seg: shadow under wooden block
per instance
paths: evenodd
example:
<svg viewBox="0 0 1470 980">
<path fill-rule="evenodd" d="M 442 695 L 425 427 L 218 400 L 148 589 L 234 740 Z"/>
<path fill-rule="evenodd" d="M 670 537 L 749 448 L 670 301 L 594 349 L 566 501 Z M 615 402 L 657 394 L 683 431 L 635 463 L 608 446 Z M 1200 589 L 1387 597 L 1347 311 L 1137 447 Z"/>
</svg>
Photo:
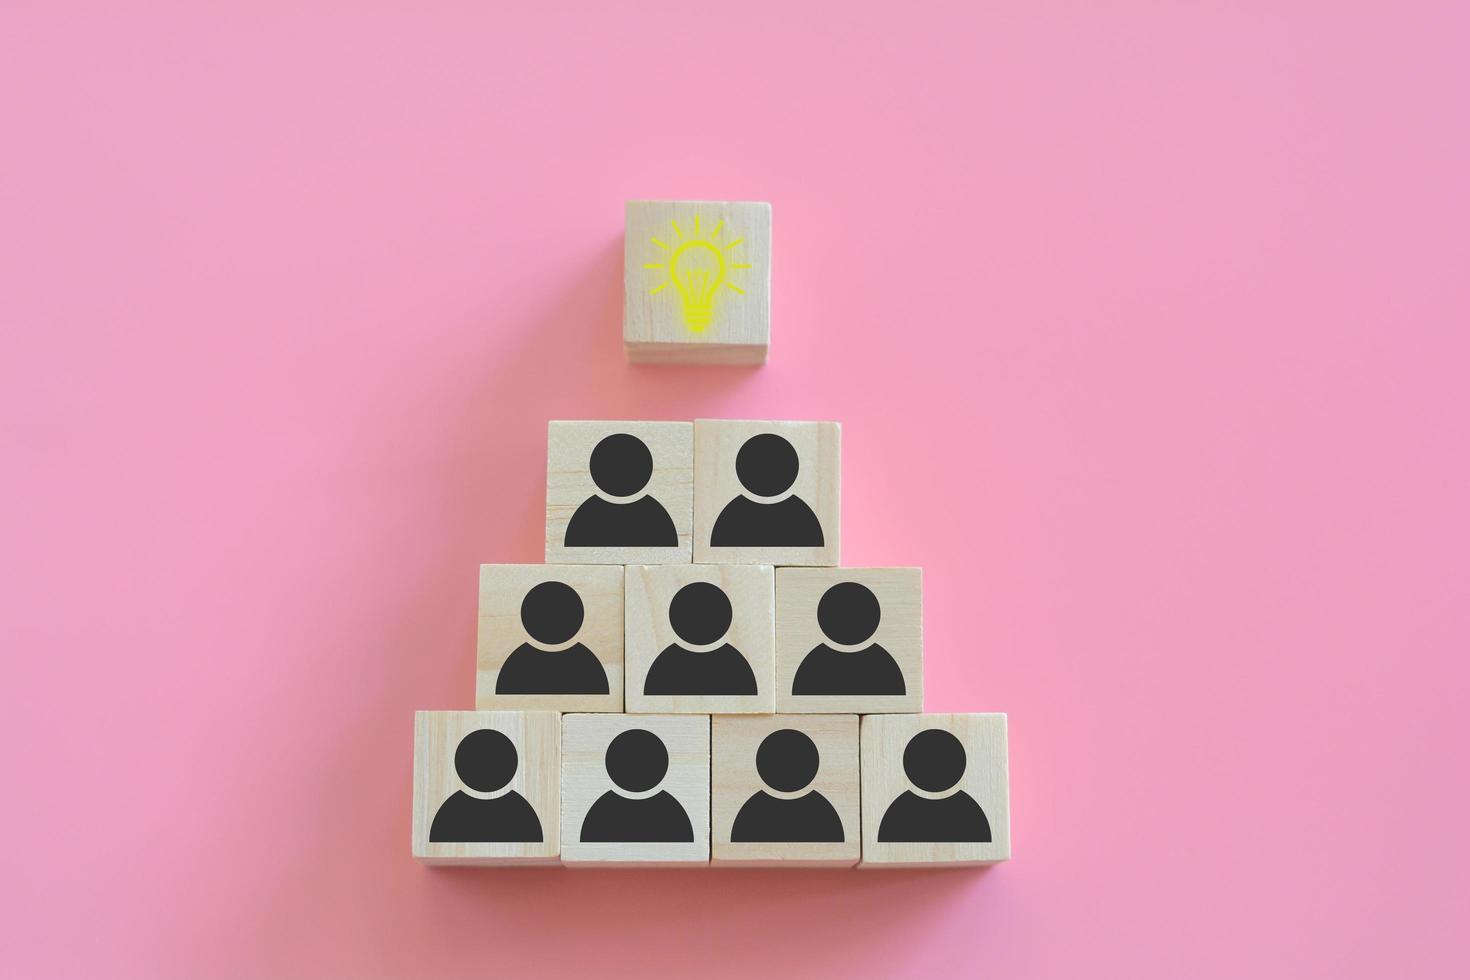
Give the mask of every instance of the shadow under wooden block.
<svg viewBox="0 0 1470 980">
<path fill-rule="evenodd" d="M 986 865 L 1011 858 L 1006 714 L 955 714 L 868 715 L 861 719 L 861 750 L 863 831 L 862 867 L 922 867 L 946 865 Z"/>
<path fill-rule="evenodd" d="M 914 568 L 787 568 L 776 569 L 777 706 L 780 712 L 912 713 L 923 710 L 922 569 Z"/>
<path fill-rule="evenodd" d="M 550 421 L 548 425 L 546 540 L 546 562 L 606 564 L 686 563 L 690 561 L 693 496 L 693 426 L 687 422 L 612 421 Z"/>
<path fill-rule="evenodd" d="M 561 735 L 560 718 L 555 712 L 421 711 L 415 714 L 413 821 L 413 856 L 426 864 L 477 866 L 558 864 L 559 838 Z"/>
<path fill-rule="evenodd" d="M 709 862 L 710 724 L 709 715 L 664 715 L 570 714 L 563 716 L 562 806 L 561 810 L 562 862 L 570 867 L 705 867 Z"/>
<path fill-rule="evenodd" d="M 481 565 L 477 645 L 476 708 L 482 709 L 617 711 L 623 710 L 624 572 L 622 566 L 566 565 L 488 565 Z"/>
<path fill-rule="evenodd" d="M 629 201 L 626 206 L 624 264 L 624 347 L 629 360 L 642 363 L 759 364 L 766 360 L 770 335 L 771 206 L 765 202 Z"/>
<path fill-rule="evenodd" d="M 859 747 L 858 716 L 848 715 L 798 715 L 715 716 L 712 720 L 712 863 L 719 866 L 842 867 L 855 865 L 861 854 Z"/>
<path fill-rule="evenodd" d="M 765 565 L 663 565 L 627 567 L 625 616 L 626 710 L 632 713 L 769 713 L 775 711 L 774 624 L 774 569 Z"/>
<path fill-rule="evenodd" d="M 836 422 L 700 420 L 694 422 L 695 499 L 693 561 L 703 563 L 747 563 L 808 566 L 836 566 L 840 557 L 841 428 Z"/>
</svg>

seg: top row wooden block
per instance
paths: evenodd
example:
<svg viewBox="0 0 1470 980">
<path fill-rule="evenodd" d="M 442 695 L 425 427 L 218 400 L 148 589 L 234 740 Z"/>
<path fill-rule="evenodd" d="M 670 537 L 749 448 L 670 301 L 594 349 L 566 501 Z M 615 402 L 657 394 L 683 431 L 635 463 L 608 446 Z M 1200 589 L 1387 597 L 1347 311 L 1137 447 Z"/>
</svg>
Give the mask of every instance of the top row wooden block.
<svg viewBox="0 0 1470 980">
<path fill-rule="evenodd" d="M 688 422 L 607 421 L 551 421 L 548 430 L 547 512 L 545 560 L 549 563 L 596 564 L 651 564 L 696 563 L 836 566 L 840 557 L 840 426 L 833 422 L 699 420 Z"/>
<path fill-rule="evenodd" d="M 624 344 L 629 361 L 642 363 L 759 364 L 766 360 L 770 335 L 771 206 L 760 202 L 663 201 L 629 201 L 626 208 Z"/>
</svg>

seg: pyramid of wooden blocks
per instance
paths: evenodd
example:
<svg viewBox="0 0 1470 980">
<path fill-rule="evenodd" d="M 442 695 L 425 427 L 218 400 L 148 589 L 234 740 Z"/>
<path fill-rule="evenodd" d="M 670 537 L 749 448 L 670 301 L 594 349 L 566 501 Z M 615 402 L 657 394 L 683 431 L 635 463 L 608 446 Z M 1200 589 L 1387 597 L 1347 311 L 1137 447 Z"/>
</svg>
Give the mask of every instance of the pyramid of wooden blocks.
<svg viewBox="0 0 1470 980">
<path fill-rule="evenodd" d="M 698 420 L 691 422 L 551 421 L 547 430 L 546 563 L 481 565 L 475 711 L 420 712 L 416 718 L 413 856 L 430 864 L 703 867 L 911 867 L 990 864 L 1011 856 L 1005 714 L 924 714 L 922 570 L 839 567 L 841 431 L 833 422 Z"/>
<path fill-rule="evenodd" d="M 1006 715 L 924 713 L 923 574 L 921 568 L 841 568 L 841 428 L 834 422 L 697 419 L 690 421 L 552 421 L 547 425 L 545 563 L 481 565 L 474 711 L 419 711 L 414 726 L 413 855 L 428 864 L 581 867 L 926 867 L 991 864 L 1011 857 Z M 633 201 L 626 208 L 624 340 L 630 360 L 659 363 L 761 363 L 769 346 L 770 206 L 764 203 Z"/>
<path fill-rule="evenodd" d="M 625 210 L 624 343 L 629 361 L 647 363 L 724 364 L 760 364 L 766 360 L 770 337 L 771 207 L 765 202 L 629 201 Z"/>
</svg>

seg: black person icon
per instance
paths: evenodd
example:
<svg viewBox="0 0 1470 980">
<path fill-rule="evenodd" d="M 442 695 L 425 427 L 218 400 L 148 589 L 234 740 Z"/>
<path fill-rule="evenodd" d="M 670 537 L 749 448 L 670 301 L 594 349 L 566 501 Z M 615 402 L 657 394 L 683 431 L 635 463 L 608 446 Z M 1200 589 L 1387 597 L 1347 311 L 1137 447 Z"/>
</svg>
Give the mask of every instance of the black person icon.
<svg viewBox="0 0 1470 980">
<path fill-rule="evenodd" d="M 724 640 L 731 627 L 733 614 L 729 599 L 720 587 L 712 583 L 694 582 L 684 586 L 674 596 L 669 607 L 669 619 L 672 630 L 681 642 L 669 645 L 656 657 L 647 674 L 644 686 L 644 695 L 756 695 L 758 690 L 754 672 L 740 651 Z"/>
<path fill-rule="evenodd" d="M 512 652 L 499 671 L 496 682 L 496 694 L 608 694 L 609 685 L 605 669 L 593 652 L 580 642 L 566 646 L 580 631 L 584 617 L 583 603 L 574 589 L 558 580 L 537 584 L 525 595 L 520 608 L 521 623 L 532 642 L 524 642 Z"/>
<path fill-rule="evenodd" d="M 841 842 L 845 839 L 841 820 L 831 802 L 820 791 L 812 790 L 792 796 L 808 788 L 817 775 L 820 762 L 817 746 L 807 734 L 793 729 L 781 729 L 766 736 L 756 753 L 757 774 L 769 789 L 785 795 L 777 796 L 763 790 L 754 794 L 743 804 L 734 821 L 731 836 L 732 842 Z"/>
<path fill-rule="evenodd" d="M 606 770 L 617 790 L 609 790 L 599 797 L 589 809 L 583 821 L 579 840 L 585 843 L 606 843 L 693 842 L 694 835 L 689 816 L 680 802 L 665 789 L 654 792 L 666 776 L 669 764 L 668 751 L 658 735 L 643 729 L 631 729 L 620 733 L 611 741 L 605 755 Z"/>
<path fill-rule="evenodd" d="M 911 784 L 928 795 L 922 796 L 912 790 L 906 791 L 890 804 L 881 821 L 877 838 L 879 842 L 992 842 L 991 828 L 983 809 L 966 791 L 956 789 L 967 765 L 965 749 L 956 736 L 942 729 L 929 729 L 912 736 L 905 749 L 903 759 L 904 770 Z"/>
<path fill-rule="evenodd" d="M 893 656 L 881 645 L 872 641 L 881 620 L 881 608 L 875 593 L 858 582 L 843 582 L 831 586 L 820 599 L 817 610 L 818 625 L 828 642 L 813 648 L 803 659 L 793 680 L 792 695 L 903 695 L 907 689 L 902 672 Z"/>
<path fill-rule="evenodd" d="M 610 500 L 598 495 L 589 496 L 576 510 L 567 526 L 564 541 L 565 547 L 678 547 L 679 541 L 674 522 L 661 503 L 650 494 L 638 495 L 645 490 L 653 474 L 653 458 L 646 444 L 636 436 L 626 433 L 613 433 L 599 441 L 590 455 L 589 470 L 593 482 L 602 493 L 617 500 Z"/>
<path fill-rule="evenodd" d="M 736 456 L 736 475 L 748 496 L 738 496 L 723 508 L 712 529 L 710 543 L 711 547 L 821 547 L 826 543 L 818 517 L 806 502 L 794 494 L 779 500 L 771 500 L 787 493 L 795 483 L 800 467 L 799 455 L 789 441 L 776 433 L 762 433 L 751 437 L 742 445 Z"/>
<path fill-rule="evenodd" d="M 438 808 L 430 829 L 429 842 L 480 843 L 503 842 L 542 842 L 543 835 L 539 818 L 529 802 L 517 791 L 507 788 L 517 772 L 519 761 L 516 747 L 505 734 L 491 729 L 481 729 L 466 735 L 457 748 L 454 761 L 458 778 L 465 788 L 454 793 Z"/>
</svg>

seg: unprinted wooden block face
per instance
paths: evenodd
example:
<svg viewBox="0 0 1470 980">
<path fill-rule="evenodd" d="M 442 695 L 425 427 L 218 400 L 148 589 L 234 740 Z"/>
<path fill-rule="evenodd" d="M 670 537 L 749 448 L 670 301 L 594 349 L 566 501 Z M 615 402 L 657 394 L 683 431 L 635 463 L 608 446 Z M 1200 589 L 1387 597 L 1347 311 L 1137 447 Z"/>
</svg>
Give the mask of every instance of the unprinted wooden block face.
<svg viewBox="0 0 1470 980">
<path fill-rule="evenodd" d="M 419 711 L 415 717 L 413 820 L 413 855 L 428 864 L 465 865 L 557 864 L 559 844 L 561 718 L 554 712 L 462 711 Z"/>
<path fill-rule="evenodd" d="M 799 715 L 715 716 L 712 720 L 712 863 L 724 865 L 787 866 L 852 866 L 861 853 L 858 716 L 846 715 Z"/>
<path fill-rule="evenodd" d="M 617 866 L 647 864 L 669 867 L 707 865 L 709 857 L 710 720 L 708 715 L 648 715 L 570 714 L 563 716 L 562 810 L 562 862 L 570 866 Z"/>
<path fill-rule="evenodd" d="M 863 867 L 888 867 L 985 864 L 1008 860 L 1011 854 L 1006 723 L 1005 714 L 865 715 L 861 723 Z"/>
<path fill-rule="evenodd" d="M 841 429 L 835 422 L 696 420 L 694 424 L 695 463 L 694 562 L 753 563 L 805 566 L 832 566 L 839 565 Z"/>
<path fill-rule="evenodd" d="M 486 565 L 480 569 L 476 688 L 476 708 L 571 711 L 623 711 L 624 575 L 623 566 L 563 565 Z"/>
<path fill-rule="evenodd" d="M 605 564 L 690 562 L 693 496 L 693 426 L 687 422 L 588 421 L 550 421 L 548 428 L 546 562 Z"/>
<path fill-rule="evenodd" d="M 770 334 L 770 273 L 771 205 L 761 202 L 629 201 L 626 208 L 624 342 L 628 357 L 635 362 L 757 364 L 766 360 Z"/>
<path fill-rule="evenodd" d="M 775 711 L 774 624 L 774 569 L 765 565 L 666 565 L 627 567 L 625 584 L 626 660 L 626 710 L 635 713 L 769 713 Z"/>
<path fill-rule="evenodd" d="M 870 713 L 919 712 L 923 702 L 922 569 L 914 568 L 778 568 L 776 574 L 777 707 L 780 712 L 841 712 Z"/>
</svg>

